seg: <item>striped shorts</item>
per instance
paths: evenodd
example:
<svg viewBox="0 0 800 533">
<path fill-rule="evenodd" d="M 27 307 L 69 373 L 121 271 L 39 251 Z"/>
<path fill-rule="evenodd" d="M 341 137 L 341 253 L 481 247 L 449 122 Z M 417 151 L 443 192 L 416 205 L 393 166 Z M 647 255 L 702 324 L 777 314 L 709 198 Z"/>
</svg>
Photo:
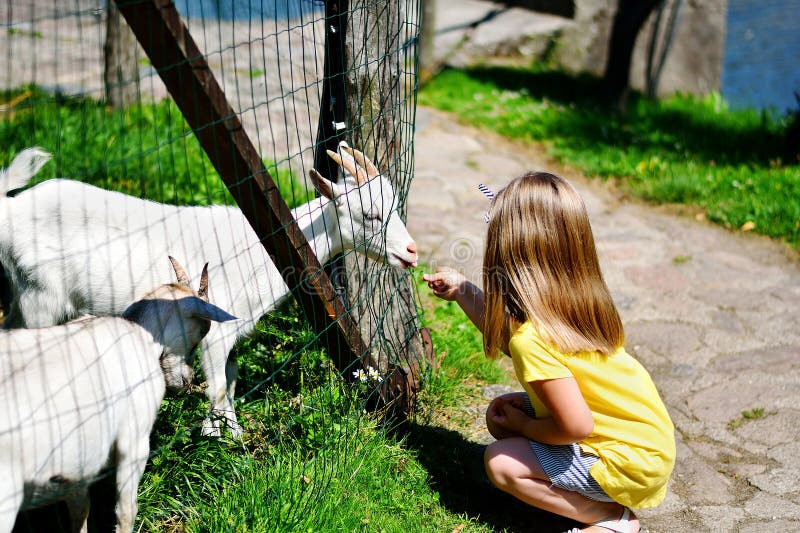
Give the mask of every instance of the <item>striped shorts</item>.
<svg viewBox="0 0 800 533">
<path fill-rule="evenodd" d="M 579 493 L 590 499 L 603 502 L 614 502 L 612 498 L 608 496 L 589 472 L 592 465 L 598 461 L 597 456 L 584 452 L 577 443 L 566 445 L 551 445 L 529 440 L 530 445 L 553 486 L 566 490 Z M 535 417 L 535 411 L 526 396 L 525 402 L 530 416 Z"/>
</svg>

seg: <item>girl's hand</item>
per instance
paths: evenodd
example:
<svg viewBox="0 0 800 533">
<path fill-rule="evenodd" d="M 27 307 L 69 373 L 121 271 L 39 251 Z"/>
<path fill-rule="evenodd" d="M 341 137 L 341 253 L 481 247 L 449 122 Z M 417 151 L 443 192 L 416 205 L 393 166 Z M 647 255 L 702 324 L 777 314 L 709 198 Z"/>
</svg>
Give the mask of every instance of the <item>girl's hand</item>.
<svg viewBox="0 0 800 533">
<path fill-rule="evenodd" d="M 431 274 L 423 274 L 422 279 L 427 282 L 434 295 L 445 300 L 457 302 L 475 326 L 481 331 L 483 326 L 484 295 L 482 290 L 467 280 L 464 275 L 452 268 L 446 267 L 441 267 Z"/>
<path fill-rule="evenodd" d="M 499 439 L 520 436 L 543 443 L 558 445 L 578 442 L 591 435 L 594 429 L 594 422 L 592 414 L 587 405 L 574 378 L 570 377 L 528 382 L 535 394 L 550 411 L 550 416 L 543 418 L 536 418 L 529 416 L 525 404 L 525 393 L 512 393 L 500 396 L 493 401 L 486 413 L 487 427 L 492 435 Z"/>
<path fill-rule="evenodd" d="M 454 269 L 449 267 L 439 267 L 434 274 L 423 274 L 422 278 L 428 285 L 436 296 L 448 301 L 453 301 L 457 299 L 459 292 L 463 292 L 463 288 L 466 281 L 466 277 Z"/>
<path fill-rule="evenodd" d="M 531 418 L 527 413 L 527 408 L 525 404 L 525 397 L 527 396 L 525 392 L 517 392 L 502 395 L 493 400 L 487 410 L 486 417 L 487 428 L 494 437 L 499 439 L 522 435 L 522 427 Z"/>
<path fill-rule="evenodd" d="M 502 409 L 506 406 L 512 406 L 524 412 L 526 411 L 525 398 L 528 395 L 524 392 L 511 392 L 513 393 L 504 394 L 494 399 L 489 407 L 490 412 L 498 415 L 502 414 Z"/>
<path fill-rule="evenodd" d="M 517 435 L 524 435 L 524 427 L 532 418 L 526 413 L 524 405 L 520 407 L 513 402 L 504 402 L 497 405 L 493 412 L 490 413 L 491 421 L 497 426 Z"/>
</svg>

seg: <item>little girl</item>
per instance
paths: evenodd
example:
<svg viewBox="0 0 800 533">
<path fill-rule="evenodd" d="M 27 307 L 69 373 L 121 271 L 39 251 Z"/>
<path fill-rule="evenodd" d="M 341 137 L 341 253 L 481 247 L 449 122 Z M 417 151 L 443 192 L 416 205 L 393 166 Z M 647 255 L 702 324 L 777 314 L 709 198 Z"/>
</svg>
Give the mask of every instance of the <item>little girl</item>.
<svg viewBox="0 0 800 533">
<path fill-rule="evenodd" d="M 490 208 L 483 277 L 484 292 L 449 267 L 423 277 L 436 296 L 457 302 L 483 334 L 486 356 L 495 358 L 500 350 L 511 356 L 517 377 L 525 392 L 506 394 L 493 400 L 486 413 L 487 428 L 496 439 L 485 451 L 485 467 L 490 480 L 499 488 L 531 505 L 588 524 L 582 532 L 639 532 L 639 521 L 629 509 L 655 506 L 663 500 L 675 459 L 674 426 L 646 369 L 625 351 L 623 326 L 601 273 L 586 209 L 576 190 L 564 178 L 541 172 L 518 177 L 497 194 Z"/>
</svg>

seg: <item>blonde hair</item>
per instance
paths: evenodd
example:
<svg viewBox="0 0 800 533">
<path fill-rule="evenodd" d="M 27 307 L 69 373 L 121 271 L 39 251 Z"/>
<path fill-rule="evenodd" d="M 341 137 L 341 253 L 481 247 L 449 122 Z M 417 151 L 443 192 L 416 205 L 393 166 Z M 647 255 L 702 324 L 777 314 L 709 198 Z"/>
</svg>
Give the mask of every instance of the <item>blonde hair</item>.
<svg viewBox="0 0 800 533">
<path fill-rule="evenodd" d="M 486 295 L 484 317 L 484 348 L 488 357 L 496 357 L 508 333 L 529 320 L 542 338 L 563 353 L 595 351 L 608 356 L 624 344 L 623 326 L 606 284 L 603 279 L 585 206 L 577 191 L 564 179 L 549 173 L 537 172 L 526 174 L 514 180 L 497 194 L 492 204 L 484 258 L 483 283 Z"/>
</svg>

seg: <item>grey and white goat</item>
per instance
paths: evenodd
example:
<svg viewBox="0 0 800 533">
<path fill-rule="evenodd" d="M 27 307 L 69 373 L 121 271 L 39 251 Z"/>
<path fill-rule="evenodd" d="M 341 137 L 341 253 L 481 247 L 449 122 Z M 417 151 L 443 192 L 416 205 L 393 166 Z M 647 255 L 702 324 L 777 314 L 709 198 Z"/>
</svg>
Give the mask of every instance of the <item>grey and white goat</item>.
<svg viewBox="0 0 800 533">
<path fill-rule="evenodd" d="M 183 387 L 191 377 L 191 369 L 186 365 L 191 353 L 209 330 L 211 321 L 224 322 L 235 320 L 230 314 L 207 302 L 207 272 L 205 267 L 197 293 L 190 288 L 185 271 L 171 258 L 179 282 L 159 286 L 128 307 L 121 317 L 86 317 L 61 325 L 35 329 L 19 329 L 0 332 L 0 401 L 5 411 L 0 422 L 0 532 L 12 531 L 18 510 L 49 500 L 67 500 L 73 531 L 85 531 L 89 509 L 88 484 L 106 467 L 116 467 L 117 499 L 117 532 L 132 531 L 137 509 L 137 488 L 149 454 L 149 438 L 166 386 Z"/>
<path fill-rule="evenodd" d="M 195 263 L 209 261 L 216 291 L 212 299 L 241 320 L 214 325 L 201 344 L 200 362 L 207 384 L 210 412 L 204 424 L 204 434 L 218 436 L 224 423 L 235 437 L 242 433 L 233 406 L 237 369 L 235 360 L 227 358 L 237 339 L 252 332 L 256 322 L 290 292 L 287 285 L 239 208 L 224 206 L 173 206 L 149 201 L 66 179 L 48 180 L 9 198 L 7 192 L 24 186 L 50 156 L 37 147 L 19 153 L 6 171 L 0 174 L 0 260 L 6 271 L 13 294 L 6 327 L 35 327 L 55 324 L 87 313 L 100 315 L 120 313 L 135 297 L 165 275 L 160 259 L 171 252 Z M 397 210 L 397 199 L 392 185 L 363 154 L 341 142 L 338 152 L 327 152 L 344 169 L 344 182 L 329 181 L 312 168 L 309 177 L 322 196 L 291 211 L 321 264 L 340 251 L 355 250 L 400 269 L 417 265 L 417 248 Z"/>
</svg>

